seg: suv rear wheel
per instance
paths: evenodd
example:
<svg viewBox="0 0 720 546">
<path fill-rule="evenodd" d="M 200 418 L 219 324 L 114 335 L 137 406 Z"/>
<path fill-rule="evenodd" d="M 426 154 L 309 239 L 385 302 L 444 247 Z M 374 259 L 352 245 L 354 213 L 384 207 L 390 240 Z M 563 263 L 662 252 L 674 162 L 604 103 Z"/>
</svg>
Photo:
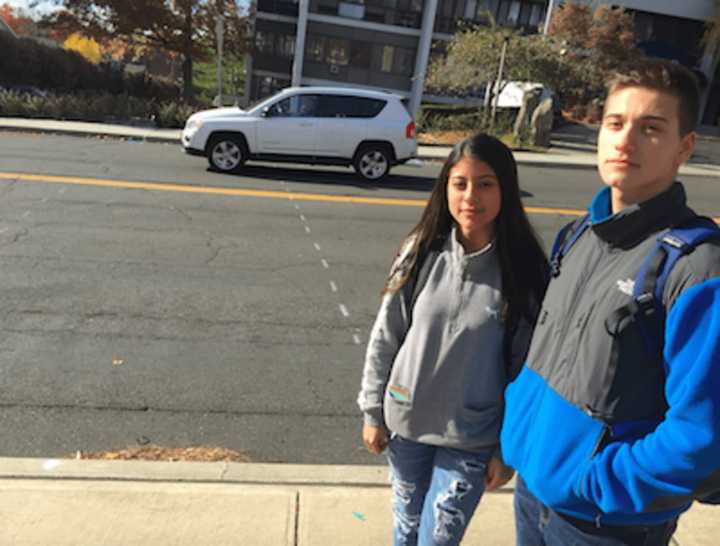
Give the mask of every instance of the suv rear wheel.
<svg viewBox="0 0 720 546">
<path fill-rule="evenodd" d="M 386 146 L 378 145 L 367 145 L 358 150 L 353 163 L 354 168 L 359 175 L 364 179 L 368 181 L 377 181 L 381 180 L 387 176 L 390 170 L 391 162 L 391 156 L 390 152 Z"/>
<path fill-rule="evenodd" d="M 215 169 L 222 172 L 235 172 L 244 164 L 247 158 L 247 148 L 244 140 L 240 137 L 227 135 L 212 137 L 207 149 L 207 155 L 210 166 Z"/>
</svg>

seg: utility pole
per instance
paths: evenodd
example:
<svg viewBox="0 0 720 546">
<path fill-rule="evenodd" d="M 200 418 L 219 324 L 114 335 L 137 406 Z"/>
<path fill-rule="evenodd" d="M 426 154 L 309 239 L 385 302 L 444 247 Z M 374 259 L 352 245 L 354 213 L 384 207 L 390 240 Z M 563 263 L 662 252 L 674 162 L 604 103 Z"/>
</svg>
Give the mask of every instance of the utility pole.
<svg viewBox="0 0 720 546">
<path fill-rule="evenodd" d="M 222 94 L 222 62 L 223 50 L 224 28 L 224 15 L 218 14 L 216 21 L 216 25 L 215 29 L 217 42 L 217 88 L 218 90 L 216 100 L 218 107 L 222 107 L 223 103 Z"/>
<path fill-rule="evenodd" d="M 550 24 L 550 22 L 552 17 L 552 13 L 556 3 L 556 0 L 549 0 L 548 6 L 547 8 L 546 17 L 543 30 L 543 34 L 547 36 Z"/>
<path fill-rule="evenodd" d="M 508 36 L 505 36 L 501 53 L 498 74 L 495 87 L 495 93 L 493 99 L 492 109 L 491 116 L 491 124 L 494 125 L 495 121 L 498 104 L 499 95 L 501 90 L 502 80 L 506 54 L 509 38 Z"/>
</svg>

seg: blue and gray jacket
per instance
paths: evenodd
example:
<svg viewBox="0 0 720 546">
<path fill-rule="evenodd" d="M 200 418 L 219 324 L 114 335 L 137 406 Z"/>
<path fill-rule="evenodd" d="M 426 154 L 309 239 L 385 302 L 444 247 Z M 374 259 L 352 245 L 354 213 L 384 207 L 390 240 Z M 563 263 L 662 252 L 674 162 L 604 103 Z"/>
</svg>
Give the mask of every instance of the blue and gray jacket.
<svg viewBox="0 0 720 546">
<path fill-rule="evenodd" d="M 565 256 L 558 276 L 550 281 L 524 369 L 506 391 L 506 412 L 500 440 L 505 462 L 515 468 L 539 500 L 552 509 L 577 518 L 614 525 L 652 524 L 666 521 L 686 510 L 697 495 L 720 486 L 720 245 L 715 241 L 702 244 L 675 264 L 666 283 L 662 301 L 667 317 L 657 330 L 664 333 L 663 351 L 656 357 L 649 355 L 640 324 L 634 317 L 619 317 L 613 311 L 629 303 L 637 271 L 661 232 L 695 214 L 687 206 L 682 184 L 675 183 L 669 190 L 644 203 L 611 214 L 609 187 L 601 191 L 590 205 L 591 224 Z M 615 317 L 623 323 L 610 324 Z"/>
</svg>

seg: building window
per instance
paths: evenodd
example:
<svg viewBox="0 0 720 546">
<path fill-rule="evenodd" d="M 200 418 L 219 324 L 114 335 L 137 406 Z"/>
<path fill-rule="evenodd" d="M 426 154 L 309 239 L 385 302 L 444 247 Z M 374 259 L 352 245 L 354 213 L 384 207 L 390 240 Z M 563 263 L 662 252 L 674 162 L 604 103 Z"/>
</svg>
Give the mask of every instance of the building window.
<svg viewBox="0 0 720 546">
<path fill-rule="evenodd" d="M 266 55 L 276 55 L 280 57 L 292 58 L 294 56 L 295 40 L 295 36 L 283 33 L 276 33 L 257 30 L 255 37 L 255 44 L 257 52 Z"/>
<path fill-rule="evenodd" d="M 366 69 L 370 68 L 372 47 L 370 43 L 358 41 L 350 42 L 350 63 L 352 67 Z"/>
<path fill-rule="evenodd" d="M 529 20 L 529 25 L 533 27 L 537 27 L 541 23 L 543 19 L 544 11 L 542 4 L 533 4 Z"/>
<path fill-rule="evenodd" d="M 326 62 L 332 64 L 344 66 L 348 64 L 349 60 L 349 41 L 344 39 L 328 38 L 327 43 Z"/>
<path fill-rule="evenodd" d="M 263 31 L 256 31 L 255 42 L 256 48 L 259 53 L 268 54 L 272 54 L 273 50 L 273 37 L 272 33 L 268 33 Z"/>
<path fill-rule="evenodd" d="M 324 62 L 326 38 L 322 36 L 310 35 L 308 37 L 306 51 L 306 55 L 309 60 L 316 62 Z"/>
<path fill-rule="evenodd" d="M 381 71 L 386 72 L 390 72 L 392 71 L 394 52 L 394 46 L 384 46 L 382 50 Z"/>
<path fill-rule="evenodd" d="M 415 51 L 411 49 L 398 47 L 395 52 L 394 59 L 394 72 L 398 74 L 409 76 L 413 74 L 414 70 L 415 55 Z"/>
<path fill-rule="evenodd" d="M 465 8 L 464 18 L 469 19 L 475 19 L 477 8 L 477 0 L 467 0 Z"/>
<path fill-rule="evenodd" d="M 286 34 L 277 34 L 275 43 L 276 47 L 275 52 L 277 56 L 288 58 L 293 58 L 295 49 L 295 36 Z"/>
<path fill-rule="evenodd" d="M 509 10 L 507 18 L 507 23 L 514 26 L 517 25 L 519 19 L 520 13 L 521 4 L 519 0 L 514 0 L 511 4 Z"/>
</svg>

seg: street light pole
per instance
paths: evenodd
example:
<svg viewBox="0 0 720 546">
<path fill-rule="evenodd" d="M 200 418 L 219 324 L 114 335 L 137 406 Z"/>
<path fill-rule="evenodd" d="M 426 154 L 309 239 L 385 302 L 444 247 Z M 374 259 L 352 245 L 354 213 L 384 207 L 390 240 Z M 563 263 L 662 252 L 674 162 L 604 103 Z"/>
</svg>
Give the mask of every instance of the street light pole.
<svg viewBox="0 0 720 546">
<path fill-rule="evenodd" d="M 502 82 L 506 53 L 509 40 L 508 35 L 504 39 L 500 60 L 498 74 L 495 87 L 495 95 L 494 93 L 491 114 L 491 123 L 494 127 L 498 105 L 499 95 L 502 88 Z"/>
<path fill-rule="evenodd" d="M 549 0 L 548 6 L 547 8 L 546 17 L 543 30 L 543 34 L 547 36 L 549 28 L 553 10 L 555 6 L 555 0 Z"/>
<path fill-rule="evenodd" d="M 224 18 L 222 14 L 217 16 L 215 31 L 216 31 L 217 47 L 217 88 L 218 90 L 216 100 L 217 106 L 221 107 L 223 105 L 222 92 L 222 64 L 223 48 L 224 26 Z"/>
</svg>

